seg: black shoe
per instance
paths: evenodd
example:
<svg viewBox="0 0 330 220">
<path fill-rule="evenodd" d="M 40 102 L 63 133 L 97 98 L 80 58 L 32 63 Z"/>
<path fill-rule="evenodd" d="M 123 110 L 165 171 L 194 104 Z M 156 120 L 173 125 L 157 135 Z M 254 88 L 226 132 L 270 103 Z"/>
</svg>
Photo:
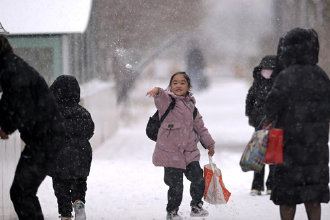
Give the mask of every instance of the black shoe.
<svg viewBox="0 0 330 220">
<path fill-rule="evenodd" d="M 252 189 L 250 193 L 253 197 L 254 196 L 261 195 L 261 191 L 260 190 Z"/>
</svg>

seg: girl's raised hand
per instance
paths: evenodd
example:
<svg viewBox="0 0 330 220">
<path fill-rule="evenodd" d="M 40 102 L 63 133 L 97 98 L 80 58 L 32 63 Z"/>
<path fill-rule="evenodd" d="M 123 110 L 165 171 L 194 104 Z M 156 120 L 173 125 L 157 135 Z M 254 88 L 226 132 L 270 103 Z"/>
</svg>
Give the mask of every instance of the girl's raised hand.
<svg viewBox="0 0 330 220">
<path fill-rule="evenodd" d="M 155 88 L 153 89 L 148 92 L 147 92 L 146 96 L 153 97 L 155 97 L 158 93 L 159 92 L 158 88 Z"/>
</svg>

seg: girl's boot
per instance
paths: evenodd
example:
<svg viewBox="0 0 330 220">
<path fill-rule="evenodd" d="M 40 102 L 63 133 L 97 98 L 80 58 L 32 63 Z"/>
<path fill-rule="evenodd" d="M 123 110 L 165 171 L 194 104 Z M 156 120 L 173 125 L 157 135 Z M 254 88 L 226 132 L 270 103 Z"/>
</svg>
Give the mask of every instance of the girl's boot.
<svg viewBox="0 0 330 220">
<path fill-rule="evenodd" d="M 174 210 L 170 212 L 167 213 L 166 220 L 183 220 L 183 218 L 179 215 L 178 214 L 178 209 Z"/>
<path fill-rule="evenodd" d="M 192 206 L 191 207 L 191 214 L 189 214 L 193 217 L 204 217 L 209 215 L 208 211 L 204 209 L 203 210 L 203 206 L 202 208 L 203 204 L 201 201 L 199 204 Z"/>
<path fill-rule="evenodd" d="M 85 208 L 85 204 L 80 200 L 76 200 L 73 205 L 73 206 L 75 213 L 75 220 L 86 220 Z"/>
</svg>

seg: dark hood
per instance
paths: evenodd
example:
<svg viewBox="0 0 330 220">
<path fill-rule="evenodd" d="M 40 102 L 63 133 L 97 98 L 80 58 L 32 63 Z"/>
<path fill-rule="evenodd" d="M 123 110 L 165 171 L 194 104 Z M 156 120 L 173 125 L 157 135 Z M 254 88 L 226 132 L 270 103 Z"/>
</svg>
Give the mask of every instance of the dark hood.
<svg viewBox="0 0 330 220">
<path fill-rule="evenodd" d="M 276 56 L 274 55 L 268 55 L 264 57 L 261 61 L 259 65 L 262 68 L 270 69 L 274 69 L 275 67 Z"/>
<path fill-rule="evenodd" d="M 78 82 L 75 77 L 68 75 L 60 75 L 54 82 L 50 87 L 50 88 L 54 95 L 57 102 L 57 103 L 62 104 L 78 104 L 80 100 L 80 88 Z"/>
<path fill-rule="evenodd" d="M 291 30 L 285 33 L 280 39 L 278 46 L 277 57 L 278 55 L 278 63 L 281 71 L 282 70 L 292 65 L 314 65 L 318 63 L 319 47 L 318 35 L 315 30 L 311 29 L 299 28 L 299 27 Z"/>
</svg>

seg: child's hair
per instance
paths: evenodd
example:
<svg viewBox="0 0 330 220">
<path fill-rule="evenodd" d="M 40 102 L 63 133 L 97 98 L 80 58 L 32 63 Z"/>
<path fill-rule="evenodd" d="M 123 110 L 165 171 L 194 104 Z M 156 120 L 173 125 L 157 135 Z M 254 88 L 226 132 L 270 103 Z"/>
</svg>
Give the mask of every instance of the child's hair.
<svg viewBox="0 0 330 220">
<path fill-rule="evenodd" d="M 12 52 L 12 48 L 8 40 L 4 35 L 0 35 L 0 57 L 2 57 L 6 55 L 7 53 Z"/>
<path fill-rule="evenodd" d="M 172 75 L 167 89 L 170 91 L 172 80 L 173 82 L 173 79 L 175 76 L 180 74 L 184 76 L 188 84 L 189 89 L 193 88 L 192 87 L 190 77 L 185 73 L 187 72 L 177 72 Z"/>
</svg>

